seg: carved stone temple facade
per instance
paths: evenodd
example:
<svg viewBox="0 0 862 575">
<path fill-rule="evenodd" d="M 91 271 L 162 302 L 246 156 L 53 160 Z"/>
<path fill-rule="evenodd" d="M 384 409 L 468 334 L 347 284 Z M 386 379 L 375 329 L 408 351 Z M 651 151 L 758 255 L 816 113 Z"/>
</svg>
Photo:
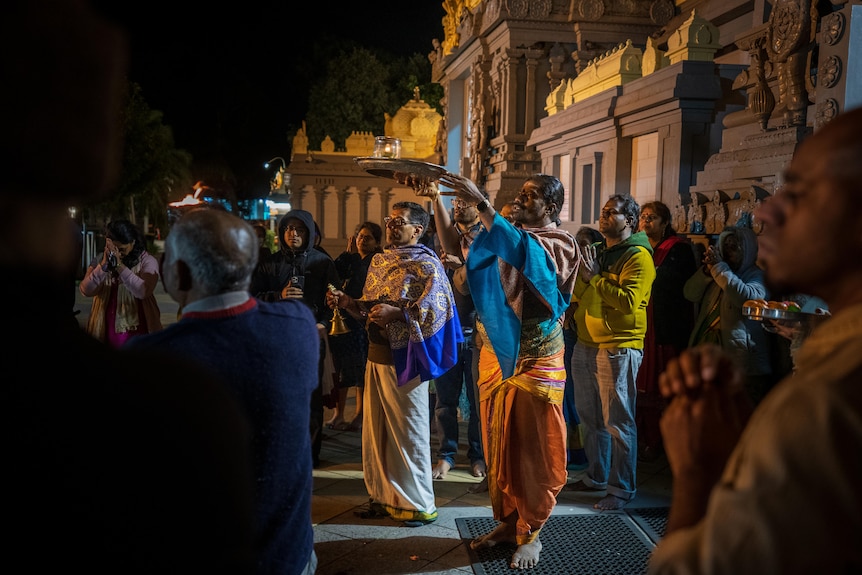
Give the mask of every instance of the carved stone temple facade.
<svg viewBox="0 0 862 575">
<path fill-rule="evenodd" d="M 568 230 L 596 223 L 601 206 L 611 193 L 629 193 L 642 203 L 658 198 L 672 209 L 676 229 L 706 239 L 726 225 L 759 226 L 751 216 L 754 207 L 781 185 L 782 172 L 798 142 L 843 110 L 862 105 L 862 0 L 444 0 L 443 40 L 432 39 L 433 80 L 444 86 L 444 116 L 436 121 L 418 94 L 387 125 L 386 133 L 417 144 L 402 155 L 444 165 L 451 171 L 468 175 L 485 187 L 497 207 L 512 198 L 528 174 L 542 172 L 559 176 L 568 191 L 562 218 Z M 313 212 L 335 252 L 341 251 L 356 224 L 365 219 L 382 220 L 394 200 L 415 198 L 411 191 L 357 169 L 351 158 L 368 154 L 373 135 L 357 135 L 345 152 L 335 152 L 325 143 L 313 154 L 298 133 L 291 165 L 293 204 Z"/>
</svg>

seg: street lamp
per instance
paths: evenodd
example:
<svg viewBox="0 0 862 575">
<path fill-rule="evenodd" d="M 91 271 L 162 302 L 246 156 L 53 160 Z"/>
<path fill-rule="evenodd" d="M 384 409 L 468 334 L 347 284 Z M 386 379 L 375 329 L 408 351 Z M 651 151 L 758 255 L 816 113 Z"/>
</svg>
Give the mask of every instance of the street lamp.
<svg viewBox="0 0 862 575">
<path fill-rule="evenodd" d="M 278 160 L 281 162 L 282 166 L 281 171 L 287 170 L 286 169 L 286 164 L 285 160 L 281 157 L 275 157 L 271 159 L 264 163 L 264 167 L 265 169 L 269 169 L 273 161 Z"/>
</svg>

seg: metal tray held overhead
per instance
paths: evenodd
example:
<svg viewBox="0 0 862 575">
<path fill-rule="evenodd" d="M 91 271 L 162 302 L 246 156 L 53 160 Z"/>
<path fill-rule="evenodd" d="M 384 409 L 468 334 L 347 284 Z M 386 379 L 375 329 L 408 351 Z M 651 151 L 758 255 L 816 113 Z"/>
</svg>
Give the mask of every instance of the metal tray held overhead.
<svg viewBox="0 0 862 575">
<path fill-rule="evenodd" d="M 403 184 L 406 178 L 412 176 L 436 182 L 439 178 L 448 172 L 444 167 L 434 164 L 418 160 L 395 158 L 363 157 L 358 157 L 353 160 L 364 170 L 373 175 L 394 180 Z M 456 195 L 455 192 L 440 190 L 440 195 Z"/>
</svg>

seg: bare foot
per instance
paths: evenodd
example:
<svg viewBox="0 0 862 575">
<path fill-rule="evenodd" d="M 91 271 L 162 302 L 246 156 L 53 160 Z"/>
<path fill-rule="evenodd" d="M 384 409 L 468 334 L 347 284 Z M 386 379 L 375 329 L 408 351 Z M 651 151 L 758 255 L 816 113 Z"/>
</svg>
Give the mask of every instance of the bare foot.
<svg viewBox="0 0 862 575">
<path fill-rule="evenodd" d="M 433 467 L 432 472 L 432 479 L 445 479 L 448 472 L 452 467 L 446 460 L 438 460 L 437 464 Z"/>
<path fill-rule="evenodd" d="M 617 510 L 621 509 L 627 505 L 629 501 L 613 495 L 607 495 L 596 503 L 594 506 L 595 509 L 604 510 Z"/>
<path fill-rule="evenodd" d="M 501 523 L 491 532 L 483 536 L 475 538 L 470 544 L 471 549 L 481 549 L 490 548 L 500 543 L 516 543 L 515 531 L 514 527 L 504 523 Z"/>
<path fill-rule="evenodd" d="M 530 569 L 535 567 L 539 561 L 539 556 L 542 549 L 542 544 L 537 537 L 533 542 L 525 544 L 519 546 L 513 556 L 510 564 L 510 568 L 525 569 Z"/>
<path fill-rule="evenodd" d="M 471 472 L 474 477 L 485 477 L 487 471 L 485 462 L 481 460 L 477 460 L 477 461 L 473 463 L 471 468 Z"/>
</svg>

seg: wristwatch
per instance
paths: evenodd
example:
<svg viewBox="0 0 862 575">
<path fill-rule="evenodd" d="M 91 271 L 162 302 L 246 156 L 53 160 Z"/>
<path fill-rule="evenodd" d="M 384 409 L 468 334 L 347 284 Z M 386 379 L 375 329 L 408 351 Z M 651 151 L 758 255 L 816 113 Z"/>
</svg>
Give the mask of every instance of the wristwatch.
<svg viewBox="0 0 862 575">
<path fill-rule="evenodd" d="M 489 201 L 486 199 L 484 199 L 476 205 L 476 208 L 478 212 L 483 212 L 487 210 L 490 205 Z"/>
</svg>

